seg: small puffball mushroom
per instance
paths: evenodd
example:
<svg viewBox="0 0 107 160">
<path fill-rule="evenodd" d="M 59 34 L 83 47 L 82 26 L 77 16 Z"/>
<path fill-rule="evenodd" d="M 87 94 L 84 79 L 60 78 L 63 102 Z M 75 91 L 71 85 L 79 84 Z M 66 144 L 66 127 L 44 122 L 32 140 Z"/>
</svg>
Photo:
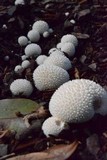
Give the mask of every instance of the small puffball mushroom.
<svg viewBox="0 0 107 160">
<path fill-rule="evenodd" d="M 44 64 L 52 65 L 50 64 L 57 66 L 58 66 L 66 70 L 68 70 L 72 67 L 71 62 L 67 57 L 61 54 L 57 54 L 56 52 L 56 55 L 54 51 L 44 62 Z"/>
<path fill-rule="evenodd" d="M 49 30 L 49 26 L 48 23 L 42 20 L 39 20 L 34 23 L 32 28 L 37 31 L 41 34 L 45 33 L 44 32 Z"/>
<path fill-rule="evenodd" d="M 51 65 L 47 65 L 41 64 L 43 65 L 40 65 L 35 69 L 33 73 L 33 77 L 34 83 L 36 88 L 41 91 L 53 89 L 56 89 L 61 85 L 69 80 L 69 75 L 67 71 L 57 66 Z"/>
<path fill-rule="evenodd" d="M 64 35 L 61 39 L 61 43 L 64 43 L 69 42 L 74 44 L 74 46 L 77 46 L 78 44 L 78 40 L 75 36 L 70 34 L 68 34 Z"/>
<path fill-rule="evenodd" d="M 17 73 L 22 73 L 23 69 L 21 65 L 17 65 L 14 70 L 16 74 Z"/>
<path fill-rule="evenodd" d="M 40 46 L 36 44 L 32 43 L 28 45 L 27 45 L 25 49 L 25 55 L 29 57 L 32 56 L 36 56 L 40 55 L 42 51 Z"/>
<path fill-rule="evenodd" d="M 25 4 L 24 0 L 15 0 L 15 5 L 24 5 Z"/>
<path fill-rule="evenodd" d="M 78 79 L 70 81 L 69 81 L 59 87 L 53 94 L 49 103 L 49 110 L 52 115 L 53 116 L 57 117 L 66 122 L 73 123 L 77 123 L 84 122 L 89 120 L 93 117 L 95 113 L 99 113 L 103 115 L 107 114 L 107 93 L 103 87 L 96 83 L 90 80 L 84 79 Z"/>
<path fill-rule="evenodd" d="M 26 55 L 22 55 L 21 57 L 22 61 L 26 60 L 28 57 Z"/>
<path fill-rule="evenodd" d="M 65 42 L 61 48 L 61 51 L 65 53 L 70 57 L 72 57 L 75 53 L 75 47 L 72 43 L 66 42 L 66 44 Z"/>
<path fill-rule="evenodd" d="M 6 61 L 9 61 L 10 57 L 8 55 L 4 57 L 5 62 Z"/>
<path fill-rule="evenodd" d="M 73 24 L 75 24 L 76 23 L 74 19 L 72 19 L 69 21 Z"/>
<path fill-rule="evenodd" d="M 26 46 L 28 44 L 28 40 L 25 36 L 21 36 L 18 38 L 18 42 L 20 46 Z"/>
<path fill-rule="evenodd" d="M 61 131 L 65 130 L 69 128 L 67 124 L 68 123 L 66 123 L 59 119 L 55 117 L 48 117 L 50 118 L 46 119 L 42 125 L 42 129 L 44 134 L 48 137 L 52 135 L 53 136 L 58 136 L 61 132 Z"/>
<path fill-rule="evenodd" d="M 50 33 L 47 31 L 46 30 L 43 34 L 44 39 L 45 38 L 49 37 Z"/>
<path fill-rule="evenodd" d="M 34 30 L 30 30 L 27 35 L 27 36 L 30 40 L 32 42 L 38 42 L 40 39 L 40 35 L 38 31 Z"/>
<path fill-rule="evenodd" d="M 40 65 L 44 63 L 44 62 L 47 58 L 47 56 L 45 55 L 41 55 L 37 57 L 36 60 L 35 60 L 38 65 Z"/>
<path fill-rule="evenodd" d="M 48 32 L 51 33 L 53 33 L 53 29 L 51 28 L 49 28 Z"/>
<path fill-rule="evenodd" d="M 30 96 L 33 91 L 33 88 L 31 82 L 25 79 L 17 79 L 13 81 L 10 86 L 10 91 L 11 91 L 13 95 L 23 95 L 28 97 L 29 96 Z"/>
<path fill-rule="evenodd" d="M 24 68 L 25 69 L 29 67 L 30 66 L 30 62 L 28 60 L 24 60 L 21 65 L 23 69 Z"/>
</svg>

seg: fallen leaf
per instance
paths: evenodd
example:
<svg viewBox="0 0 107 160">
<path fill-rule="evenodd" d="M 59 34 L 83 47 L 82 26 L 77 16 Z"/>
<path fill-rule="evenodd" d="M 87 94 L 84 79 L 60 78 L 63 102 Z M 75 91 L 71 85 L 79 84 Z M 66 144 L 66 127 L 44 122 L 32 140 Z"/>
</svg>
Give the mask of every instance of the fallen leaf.
<svg viewBox="0 0 107 160">
<path fill-rule="evenodd" d="M 34 101 L 33 101 L 29 99 L 20 98 L 17 98 L 13 99 L 6 99 L 0 100 L 0 119 L 11 118 L 15 118 L 16 116 L 15 112 L 16 113 L 19 112 L 25 115 L 26 114 L 33 112 L 31 111 L 36 111 L 36 109 L 40 107 L 39 104 Z"/>
<path fill-rule="evenodd" d="M 11 160 L 36 160 L 34 159 L 39 160 L 65 160 L 71 156 L 75 151 L 77 148 L 79 144 L 79 142 L 78 141 L 74 141 L 74 142 L 68 145 L 62 144 L 64 145 L 59 145 L 51 147 L 52 148 L 45 150 L 47 151 L 41 152 L 31 153 L 29 154 L 18 156 L 11 158 L 8 159 Z"/>
</svg>

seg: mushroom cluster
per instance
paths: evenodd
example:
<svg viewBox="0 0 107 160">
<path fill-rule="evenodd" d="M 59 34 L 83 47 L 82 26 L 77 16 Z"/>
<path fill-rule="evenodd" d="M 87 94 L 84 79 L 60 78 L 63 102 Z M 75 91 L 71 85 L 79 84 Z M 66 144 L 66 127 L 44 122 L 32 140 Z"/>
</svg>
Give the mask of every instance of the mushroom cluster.
<svg viewBox="0 0 107 160">
<path fill-rule="evenodd" d="M 74 56 L 75 52 L 75 47 L 77 47 L 78 43 L 78 39 L 76 38 L 77 37 L 71 34 L 67 34 L 63 36 L 62 35 L 61 42 L 56 45 L 57 48 L 66 54 L 70 57 Z"/>
<path fill-rule="evenodd" d="M 107 91 L 101 86 L 95 82 L 90 80 L 84 79 L 74 79 L 76 80 L 69 81 L 60 86 L 54 93 L 51 98 L 49 104 L 49 110 L 50 112 L 53 117 L 56 117 L 62 121 L 68 123 L 78 123 L 85 122 L 89 120 L 97 113 L 101 114 L 102 115 L 106 115 L 107 113 Z M 42 128 L 44 133 L 45 135 L 45 129 L 47 133 L 47 127 L 48 126 Z M 55 130 L 57 134 L 57 130 L 55 128 L 54 134 L 55 136 Z M 49 131 L 48 134 L 50 134 L 50 130 L 48 130 Z M 44 126 L 45 122 L 44 121 L 43 127 Z M 52 136 L 52 131 L 51 134 Z"/>
</svg>

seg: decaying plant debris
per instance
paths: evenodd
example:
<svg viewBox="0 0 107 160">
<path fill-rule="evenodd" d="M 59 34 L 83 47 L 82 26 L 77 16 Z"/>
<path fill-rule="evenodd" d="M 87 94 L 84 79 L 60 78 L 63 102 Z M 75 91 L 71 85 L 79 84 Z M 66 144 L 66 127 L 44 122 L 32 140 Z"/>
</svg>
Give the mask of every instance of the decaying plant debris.
<svg viewBox="0 0 107 160">
<path fill-rule="evenodd" d="M 14 6 L 14 0 L 1 0 L 0 5 L 0 100 L 0 105 L 2 99 L 14 99 L 9 89 L 10 84 L 14 79 L 21 78 L 25 78 L 32 81 L 32 72 L 37 65 L 33 59 L 30 59 L 31 65 L 22 73 L 18 75 L 13 72 L 16 65 L 20 64 L 21 60 L 20 56 L 23 55 L 24 48 L 19 46 L 17 40 L 20 35 L 27 35 L 27 33 L 31 28 L 31 26 L 36 20 L 41 19 L 47 21 L 50 27 L 53 28 L 53 33 L 45 39 L 42 38 L 39 43 L 45 54 L 59 42 L 61 37 L 65 34 L 70 33 L 74 34 L 79 39 L 79 44 L 77 48 L 76 53 L 71 59 L 73 66 L 69 71 L 70 77 L 72 79 L 85 78 L 96 81 L 107 90 L 107 4 L 106 0 L 42 0 L 25 0 L 25 5 L 19 6 Z M 20 159 L 27 160 L 32 159 L 39 159 L 66 160 L 64 159 L 73 160 L 107 160 L 107 116 L 100 116 L 98 115 L 88 122 L 81 124 L 72 124 L 69 131 L 63 132 L 57 137 L 46 138 L 42 132 L 41 127 L 44 120 L 50 116 L 48 109 L 48 105 L 50 98 L 54 92 L 54 90 L 41 91 L 35 90 L 29 99 L 36 103 L 37 102 L 41 107 L 37 109 L 27 112 L 24 110 L 23 114 L 20 110 L 15 111 L 15 116 L 11 115 L 4 118 L 0 118 L 0 160 L 7 159 L 13 160 Z M 69 22 L 74 18 L 75 23 Z M 18 129 L 13 129 L 15 127 Z"/>
</svg>

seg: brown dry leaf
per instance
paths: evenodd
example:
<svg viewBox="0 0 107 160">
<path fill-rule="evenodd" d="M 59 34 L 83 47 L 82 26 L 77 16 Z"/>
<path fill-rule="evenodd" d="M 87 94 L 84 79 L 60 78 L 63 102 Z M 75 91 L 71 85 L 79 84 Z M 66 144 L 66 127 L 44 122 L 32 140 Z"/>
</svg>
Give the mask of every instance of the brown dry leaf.
<svg viewBox="0 0 107 160">
<path fill-rule="evenodd" d="M 36 160 L 65 160 L 69 158 L 74 152 L 77 148 L 80 142 L 78 141 L 74 141 L 74 142 L 68 145 L 65 144 L 61 145 L 54 146 L 49 149 L 45 150 L 47 151 L 41 152 L 32 153 L 28 154 L 19 156 L 8 159 L 11 160 L 35 160 L 36 157 Z"/>
<path fill-rule="evenodd" d="M 76 79 L 80 79 L 80 74 L 78 69 L 76 68 L 75 67 L 74 75 Z"/>
</svg>

